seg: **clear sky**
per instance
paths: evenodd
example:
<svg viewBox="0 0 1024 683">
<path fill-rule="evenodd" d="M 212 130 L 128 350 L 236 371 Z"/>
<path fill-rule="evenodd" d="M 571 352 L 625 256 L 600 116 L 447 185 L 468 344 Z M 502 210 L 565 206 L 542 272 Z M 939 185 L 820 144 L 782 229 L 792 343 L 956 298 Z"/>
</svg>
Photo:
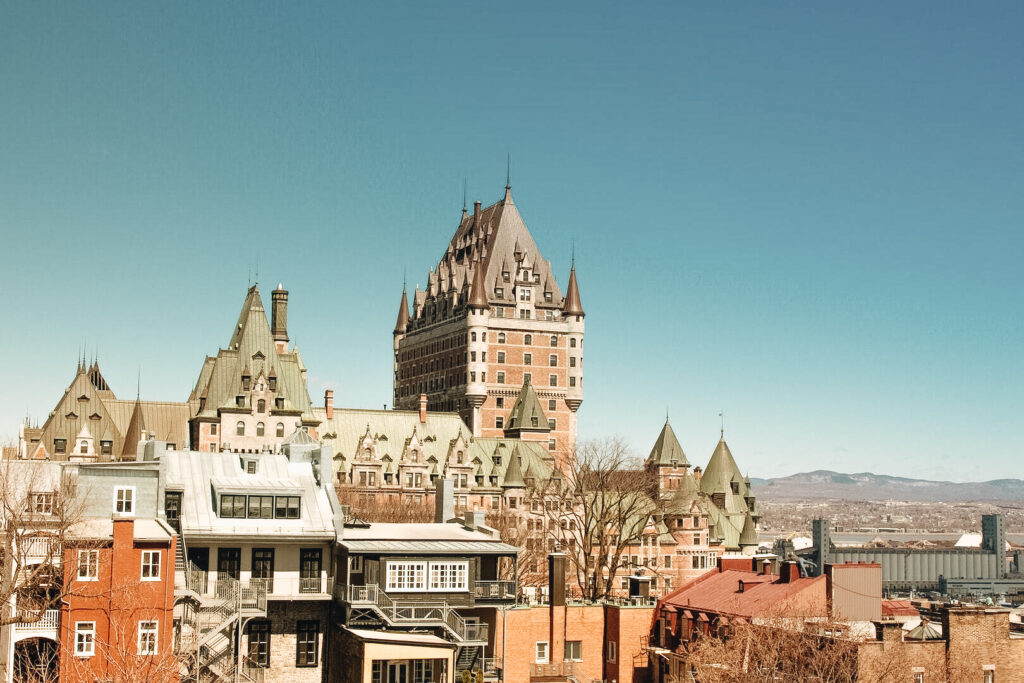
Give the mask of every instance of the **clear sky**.
<svg viewBox="0 0 1024 683">
<path fill-rule="evenodd" d="M 78 348 L 98 349 L 102 369 L 118 396 L 132 397 L 139 367 L 143 399 L 186 400 L 205 356 L 226 345 L 257 259 L 265 297 L 280 280 L 291 291 L 289 327 L 309 368 L 314 401 L 330 386 L 342 406 L 379 407 L 391 400 L 391 333 L 403 280 L 423 284 L 457 225 L 465 177 L 471 202 L 499 200 L 511 152 L 515 200 L 543 253 L 566 284 L 572 242 L 587 319 L 586 388 L 579 426 L 583 437 L 619 433 L 646 455 L 668 413 L 692 462 L 705 465 L 718 438 L 720 409 L 732 451 L 751 476 L 773 476 L 820 468 L 966 480 L 1022 476 L 1024 191 L 1024 3 L 629 3 L 625 2 L 175 3 L 9 2 L 0 9 L 0 228 L 2 247 L 0 435 L 13 436 L 26 413 L 43 421 L 73 376 Z"/>
</svg>

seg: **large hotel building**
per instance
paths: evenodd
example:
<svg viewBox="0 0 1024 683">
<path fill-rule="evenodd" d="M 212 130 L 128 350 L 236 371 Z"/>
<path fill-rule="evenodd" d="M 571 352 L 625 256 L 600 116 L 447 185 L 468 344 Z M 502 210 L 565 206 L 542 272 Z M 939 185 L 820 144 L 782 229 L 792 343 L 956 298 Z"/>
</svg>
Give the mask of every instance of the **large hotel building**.
<svg viewBox="0 0 1024 683">
<path fill-rule="evenodd" d="M 573 267 L 564 295 L 556 280 L 550 262 L 543 258 L 514 203 L 509 186 L 502 199 L 486 208 L 475 202 L 472 214 L 463 209 L 462 220 L 436 268 L 430 270 L 425 291 L 417 288 L 410 303 L 404 288 L 394 334 L 394 407 L 415 410 L 424 399 L 429 410 L 458 412 L 477 437 L 515 436 L 526 440 L 543 441 L 559 463 L 575 447 L 577 411 L 583 401 L 583 358 L 584 314 Z M 522 391 L 528 400 L 516 402 Z"/>
</svg>

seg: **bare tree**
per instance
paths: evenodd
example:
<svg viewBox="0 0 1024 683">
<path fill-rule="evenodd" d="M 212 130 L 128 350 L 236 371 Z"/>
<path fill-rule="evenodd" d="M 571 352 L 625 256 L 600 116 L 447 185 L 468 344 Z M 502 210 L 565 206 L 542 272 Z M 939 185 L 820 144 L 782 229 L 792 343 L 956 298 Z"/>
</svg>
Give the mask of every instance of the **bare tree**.
<svg viewBox="0 0 1024 683">
<path fill-rule="evenodd" d="M 497 531 L 501 541 L 519 548 L 517 559 L 518 573 L 518 587 L 533 587 L 545 585 L 548 581 L 545 564 L 546 555 L 543 544 L 531 527 L 533 521 L 518 510 L 490 510 L 485 517 L 486 524 Z M 514 568 L 510 563 L 499 563 L 499 579 L 509 581 L 516 579 Z"/>
<path fill-rule="evenodd" d="M 0 626 L 39 622 L 50 611 L 59 609 L 62 599 L 69 593 L 70 573 L 62 570 L 61 563 L 64 546 L 73 526 L 82 519 L 83 501 L 76 496 L 74 481 L 69 469 L 56 463 L 32 461 L 1 460 L 0 465 L 0 611 Z"/>
<path fill-rule="evenodd" d="M 556 472 L 550 479 L 534 483 L 531 493 L 531 509 L 545 518 L 548 537 L 554 540 L 555 549 L 567 554 L 570 567 L 584 599 L 595 600 L 607 598 L 614 589 L 616 575 L 628 564 L 629 548 L 643 545 L 662 514 L 652 478 L 644 471 L 624 440 L 618 437 L 581 441 L 571 456 L 565 474 Z"/>
<path fill-rule="evenodd" d="M 336 489 L 341 504 L 349 506 L 349 515 L 368 522 L 390 522 L 405 523 L 433 521 L 434 513 L 433 497 L 424 495 L 419 503 L 402 500 L 402 495 L 383 492 L 366 493 L 340 484 Z"/>
</svg>

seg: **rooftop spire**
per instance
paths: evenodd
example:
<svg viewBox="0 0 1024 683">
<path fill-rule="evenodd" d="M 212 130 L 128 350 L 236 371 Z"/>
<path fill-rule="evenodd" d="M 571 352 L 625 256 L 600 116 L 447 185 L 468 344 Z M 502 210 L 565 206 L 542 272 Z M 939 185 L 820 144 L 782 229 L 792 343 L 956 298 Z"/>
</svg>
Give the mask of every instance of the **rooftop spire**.
<svg viewBox="0 0 1024 683">
<path fill-rule="evenodd" d="M 564 315 L 571 315 L 584 316 L 585 314 L 582 308 L 575 272 L 574 264 L 571 268 L 567 291 L 564 302 L 563 311 Z"/>
<path fill-rule="evenodd" d="M 409 322 L 409 309 L 406 292 L 406 286 L 403 281 L 403 287 L 399 310 L 394 334 L 396 335 L 405 333 Z"/>
<path fill-rule="evenodd" d="M 475 265 L 472 284 L 468 304 L 469 308 L 473 309 L 484 310 L 488 309 L 488 304 L 484 279 L 485 269 L 483 261 L 478 261 Z"/>
</svg>

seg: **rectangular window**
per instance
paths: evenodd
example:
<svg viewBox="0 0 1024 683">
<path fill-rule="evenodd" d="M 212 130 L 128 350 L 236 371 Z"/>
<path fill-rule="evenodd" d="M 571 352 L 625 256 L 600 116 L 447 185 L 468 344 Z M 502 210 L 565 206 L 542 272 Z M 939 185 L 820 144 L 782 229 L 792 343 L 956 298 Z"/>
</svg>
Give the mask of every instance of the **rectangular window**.
<svg viewBox="0 0 1024 683">
<path fill-rule="evenodd" d="M 503 408 L 504 404 L 504 402 L 503 397 L 496 397 L 496 407 L 499 408 Z"/>
<path fill-rule="evenodd" d="M 532 354 L 528 353 L 524 354 L 524 365 L 532 365 Z"/>
<path fill-rule="evenodd" d="M 274 567 L 274 558 L 275 554 L 273 548 L 253 548 L 251 555 L 251 579 L 264 583 L 268 593 L 273 593 Z"/>
<path fill-rule="evenodd" d="M 607 661 L 612 663 L 616 662 L 616 642 L 612 641 L 607 641 L 607 653 L 606 657 Z"/>
<path fill-rule="evenodd" d="M 78 550 L 78 566 L 77 579 L 80 581 L 93 581 L 98 580 L 98 559 L 99 551 L 94 549 L 92 550 Z"/>
<path fill-rule="evenodd" d="M 495 428 L 499 429 L 503 428 L 503 416 L 496 416 L 495 421 Z"/>
<path fill-rule="evenodd" d="M 496 297 L 503 297 L 503 287 L 496 287 L 494 291 Z"/>
<path fill-rule="evenodd" d="M 138 627 L 138 655 L 154 655 L 158 654 L 158 621 L 140 621 Z"/>
<path fill-rule="evenodd" d="M 43 515 L 52 515 L 54 511 L 54 494 L 47 492 L 38 492 L 32 494 L 32 508 L 33 512 Z"/>
<path fill-rule="evenodd" d="M 693 544 L 696 545 L 700 545 L 701 541 L 701 534 L 697 533 L 693 534 Z"/>
<path fill-rule="evenodd" d="M 500 350 L 497 354 L 497 362 L 500 363 L 504 363 L 505 361 L 505 352 Z"/>
<path fill-rule="evenodd" d="M 217 435 L 218 425 L 214 423 L 212 423 L 211 422 L 209 431 L 210 435 Z"/>
<path fill-rule="evenodd" d="M 523 378 L 524 385 L 526 383 L 531 383 L 532 381 L 532 373 L 524 373 Z"/>
<path fill-rule="evenodd" d="M 108 440 L 101 440 L 101 454 L 106 455 L 112 455 L 112 441 Z"/>
<path fill-rule="evenodd" d="M 468 562 L 431 562 L 429 566 L 430 583 L 429 590 L 434 591 L 463 591 L 468 590 Z"/>
<path fill-rule="evenodd" d="M 66 451 L 66 439 L 54 439 L 54 445 L 55 453 L 60 454 L 64 454 Z"/>
<path fill-rule="evenodd" d="M 319 622 L 315 621 L 297 621 L 297 636 L 296 667 L 317 667 L 318 657 L 319 635 Z"/>
<path fill-rule="evenodd" d="M 548 652 L 548 647 L 549 643 L 546 641 L 537 641 L 535 645 L 535 662 L 539 664 L 544 663 L 548 663 L 549 659 Z"/>
<path fill-rule="evenodd" d="M 248 626 L 248 655 L 251 661 L 258 666 L 263 667 L 269 667 L 270 639 L 270 621 L 251 621 Z"/>
<path fill-rule="evenodd" d="M 142 564 L 141 577 L 143 581 L 152 581 L 161 579 L 160 578 L 161 551 L 157 550 L 146 550 L 142 552 Z"/>
<path fill-rule="evenodd" d="M 673 567 L 672 566 L 672 556 L 670 555 L 665 555 L 664 558 L 664 568 L 668 569 Z"/>
<path fill-rule="evenodd" d="M 95 649 L 95 622 L 76 622 L 75 627 L 75 655 L 82 657 L 90 657 L 94 655 Z"/>
<path fill-rule="evenodd" d="M 582 661 L 582 641 L 571 641 L 567 640 L 565 643 L 564 661 Z"/>
<path fill-rule="evenodd" d="M 268 519 L 273 518 L 273 496 L 248 496 L 248 507 L 247 518 Z"/>
<path fill-rule="evenodd" d="M 553 374 L 549 375 L 549 386 L 553 386 L 551 387 L 557 386 L 557 375 Z"/>
<path fill-rule="evenodd" d="M 530 319 L 531 317 L 531 311 L 528 309 L 520 309 L 519 312 L 519 317 L 522 319 Z"/>
<path fill-rule="evenodd" d="M 300 496 L 275 496 L 275 517 L 281 519 L 299 519 L 300 515 Z"/>
<path fill-rule="evenodd" d="M 572 369 L 576 367 L 576 358 L 577 357 L 573 356 L 569 358 L 569 365 Z"/>
<path fill-rule="evenodd" d="M 386 591 L 426 591 L 426 562 L 419 562 L 399 561 L 387 563 L 386 582 Z"/>
<path fill-rule="evenodd" d="M 557 365 L 557 357 L 555 354 L 551 354 L 550 356 L 549 354 L 549 366 L 554 367 L 558 366 Z"/>
<path fill-rule="evenodd" d="M 569 386 L 571 387 L 575 387 L 576 385 L 576 378 L 574 377 L 570 377 L 569 380 Z"/>
<path fill-rule="evenodd" d="M 556 450 L 556 440 L 554 439 L 549 439 L 548 444 L 548 451 L 552 451 Z"/>
<path fill-rule="evenodd" d="M 114 512 L 127 515 L 134 514 L 134 501 L 135 487 L 116 487 L 114 498 Z"/>
<path fill-rule="evenodd" d="M 246 514 L 246 496 L 242 495 L 237 495 L 223 494 L 221 498 L 220 517 L 225 518 L 245 518 Z"/>
<path fill-rule="evenodd" d="M 497 383 L 502 384 L 506 383 L 505 382 L 505 373 L 500 371 L 498 372 L 497 373 Z"/>
<path fill-rule="evenodd" d="M 506 317 L 504 315 L 505 310 L 504 307 L 499 306 L 494 308 L 495 317 L 500 318 Z"/>
</svg>

